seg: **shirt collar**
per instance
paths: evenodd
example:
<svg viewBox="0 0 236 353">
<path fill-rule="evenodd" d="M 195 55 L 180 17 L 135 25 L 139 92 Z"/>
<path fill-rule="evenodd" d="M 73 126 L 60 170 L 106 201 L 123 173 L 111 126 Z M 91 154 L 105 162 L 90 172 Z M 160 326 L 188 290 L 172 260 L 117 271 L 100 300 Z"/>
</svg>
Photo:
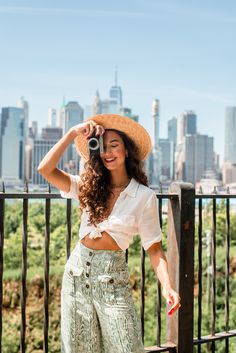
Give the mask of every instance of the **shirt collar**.
<svg viewBox="0 0 236 353">
<path fill-rule="evenodd" d="M 127 194 L 132 197 L 136 197 L 136 195 L 139 185 L 139 183 L 132 177 L 129 183 L 125 189 L 120 193 L 123 194 Z"/>
</svg>

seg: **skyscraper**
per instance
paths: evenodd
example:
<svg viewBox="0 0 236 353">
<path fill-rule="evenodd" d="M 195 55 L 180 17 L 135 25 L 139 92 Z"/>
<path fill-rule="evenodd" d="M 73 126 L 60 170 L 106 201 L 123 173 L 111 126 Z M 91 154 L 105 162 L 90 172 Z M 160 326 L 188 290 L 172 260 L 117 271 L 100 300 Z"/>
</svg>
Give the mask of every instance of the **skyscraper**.
<svg viewBox="0 0 236 353">
<path fill-rule="evenodd" d="M 152 108 L 151 110 L 153 122 L 153 142 L 152 140 L 153 147 L 152 151 L 150 154 L 146 163 L 149 176 L 149 181 L 152 186 L 158 186 L 160 182 L 161 170 L 161 152 L 159 144 L 158 145 L 159 139 L 159 119 L 160 121 L 159 112 L 159 101 L 160 100 L 156 99 L 152 102 Z"/>
<path fill-rule="evenodd" d="M 169 140 L 174 142 L 175 145 L 177 141 L 177 118 L 175 117 L 171 118 L 173 119 L 168 120 L 168 138 Z"/>
<path fill-rule="evenodd" d="M 45 139 L 42 138 L 38 139 L 32 140 L 32 170 L 31 168 L 32 183 L 35 184 L 39 185 L 43 184 L 43 185 L 48 183 L 45 179 L 37 170 L 38 165 L 51 148 L 53 147 L 58 140 L 52 139 Z M 61 169 L 64 169 L 63 159 L 62 157 L 58 163 L 58 167 Z"/>
<path fill-rule="evenodd" d="M 161 160 L 161 181 L 168 180 L 168 181 L 172 179 L 173 177 L 174 154 L 174 142 L 168 139 L 160 138 L 159 139 L 159 145 Z"/>
<path fill-rule="evenodd" d="M 188 134 L 184 137 L 183 148 L 184 161 L 183 172 L 183 181 L 194 183 L 198 181 L 202 178 L 204 173 L 208 170 L 214 170 L 214 158 L 213 141 L 214 143 L 213 137 L 210 137 L 207 135 L 198 134 L 192 135 Z"/>
<path fill-rule="evenodd" d="M 170 171 L 170 179 L 172 179 L 172 181 L 175 177 L 175 158 L 177 139 L 177 119 L 178 118 L 174 117 L 168 121 L 168 139 L 171 143 L 171 152 L 173 155 L 171 156 L 172 164 Z"/>
<path fill-rule="evenodd" d="M 57 125 L 57 113 L 56 109 L 50 108 L 49 107 L 48 114 L 48 125 L 51 127 L 56 127 Z"/>
<path fill-rule="evenodd" d="M 68 133 L 69 129 L 78 124 L 83 122 L 83 109 L 79 104 L 79 103 L 75 101 L 71 101 L 66 104 L 65 101 L 64 101 L 62 106 L 60 110 L 60 119 L 59 119 L 62 130 L 63 136 L 67 131 Z M 63 156 L 64 162 L 64 167 L 67 168 L 74 159 L 75 157 L 79 159 L 78 154 L 75 153 L 75 146 L 71 143 L 66 150 Z M 75 161 L 76 165 L 78 165 L 78 161 Z"/>
<path fill-rule="evenodd" d="M 116 100 L 119 107 L 120 109 L 123 105 L 122 90 L 120 86 L 118 86 L 117 69 L 115 71 L 115 84 L 110 89 L 110 98 Z"/>
<path fill-rule="evenodd" d="M 23 98 L 23 95 L 17 103 L 17 107 L 22 108 L 23 108 L 24 112 L 24 136 L 25 144 L 29 143 L 28 142 L 29 124 L 29 105 L 27 101 Z"/>
<path fill-rule="evenodd" d="M 183 113 L 181 115 L 178 121 L 178 125 L 177 138 L 178 143 L 181 143 L 183 139 L 183 137 L 187 134 L 196 134 L 197 132 L 197 117 L 195 113 L 191 110 L 190 111 L 186 111 Z"/>
<path fill-rule="evenodd" d="M 45 140 L 54 140 L 58 141 L 62 136 L 62 129 L 59 127 L 44 127 L 46 128 L 42 128 L 41 134 L 41 138 Z"/>
<path fill-rule="evenodd" d="M 32 120 L 31 125 L 29 128 L 29 137 L 30 139 L 34 139 L 38 138 L 38 123 L 37 121 L 33 121 Z"/>
<path fill-rule="evenodd" d="M 25 115 L 24 108 L 8 107 L 2 109 L 1 119 L 0 138 L 0 176 L 6 183 L 15 185 L 20 183 L 24 181 L 24 177 L 25 168 L 24 170 L 25 158 Z"/>
<path fill-rule="evenodd" d="M 153 127 L 153 144 L 154 148 L 158 146 L 160 123 L 160 115 L 159 117 L 160 104 L 158 99 L 155 99 L 152 103 L 152 109 Z"/>
<path fill-rule="evenodd" d="M 225 122 L 225 150 L 224 161 L 226 162 L 228 161 L 234 164 L 236 164 L 236 107 L 227 107 L 226 109 Z"/>
<path fill-rule="evenodd" d="M 120 114 L 124 116 L 128 117 L 137 122 L 139 121 L 139 115 L 134 114 L 132 113 L 132 109 L 127 107 L 122 107 L 120 111 Z"/>
<path fill-rule="evenodd" d="M 102 104 L 98 90 L 97 89 L 92 105 L 92 115 L 94 115 L 101 114 L 102 112 Z"/>
</svg>

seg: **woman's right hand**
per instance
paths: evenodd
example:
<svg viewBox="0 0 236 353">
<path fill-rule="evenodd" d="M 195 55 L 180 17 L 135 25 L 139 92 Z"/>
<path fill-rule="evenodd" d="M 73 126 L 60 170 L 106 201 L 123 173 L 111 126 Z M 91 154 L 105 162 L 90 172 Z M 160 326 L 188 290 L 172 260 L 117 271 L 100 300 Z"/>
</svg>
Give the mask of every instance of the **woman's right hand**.
<svg viewBox="0 0 236 353">
<path fill-rule="evenodd" d="M 102 125 L 98 125 L 95 121 L 91 120 L 89 120 L 82 123 L 78 124 L 74 126 L 70 129 L 72 132 L 74 136 L 74 138 L 79 134 L 87 138 L 88 139 L 93 133 L 95 129 L 96 136 L 104 134 L 105 130 L 103 126 Z"/>
</svg>

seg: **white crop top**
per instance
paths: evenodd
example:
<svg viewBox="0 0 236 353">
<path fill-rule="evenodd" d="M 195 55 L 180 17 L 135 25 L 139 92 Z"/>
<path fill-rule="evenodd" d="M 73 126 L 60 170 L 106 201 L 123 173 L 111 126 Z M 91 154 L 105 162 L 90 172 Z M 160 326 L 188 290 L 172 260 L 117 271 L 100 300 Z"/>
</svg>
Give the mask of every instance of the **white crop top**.
<svg viewBox="0 0 236 353">
<path fill-rule="evenodd" d="M 127 187 L 122 191 L 117 199 L 113 208 L 108 218 L 94 226 L 88 226 L 88 213 L 85 208 L 82 211 L 79 233 L 80 240 L 89 233 L 89 238 L 93 238 L 102 237 L 101 231 L 106 231 L 116 242 L 121 249 L 125 251 L 129 246 L 135 234 L 139 234 L 140 235 L 143 248 L 147 250 L 153 243 L 160 242 L 162 238 L 162 232 L 160 226 L 158 205 L 159 201 L 156 196 L 154 191 L 148 187 L 138 182 L 133 177 Z M 62 198 L 71 198 L 78 201 L 78 192 L 77 187 L 81 176 L 69 174 L 71 181 L 71 186 L 69 192 L 60 191 Z"/>
</svg>

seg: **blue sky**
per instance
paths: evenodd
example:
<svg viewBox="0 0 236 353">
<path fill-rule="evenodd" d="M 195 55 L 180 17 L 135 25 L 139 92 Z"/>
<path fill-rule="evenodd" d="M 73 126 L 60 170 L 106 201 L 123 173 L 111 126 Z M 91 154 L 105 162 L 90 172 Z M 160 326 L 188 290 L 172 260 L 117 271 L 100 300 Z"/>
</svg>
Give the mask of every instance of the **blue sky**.
<svg viewBox="0 0 236 353">
<path fill-rule="evenodd" d="M 186 109 L 193 109 L 198 117 L 198 131 L 215 137 L 215 151 L 220 154 L 222 163 L 224 147 L 224 123 L 226 106 L 236 105 L 236 2 L 214 0 L 182 1 L 158 0 L 82 1 L 58 0 L 0 1 L 0 46 L 1 50 L 0 69 L 0 106 L 14 106 L 22 94 L 30 103 L 30 120 L 38 120 L 40 128 L 47 123 L 47 112 L 50 107 L 59 108 L 64 94 L 67 100 L 76 100 L 83 106 L 92 102 L 96 89 L 100 92 L 101 98 L 107 98 L 110 86 L 114 83 L 114 68 L 118 67 L 118 82 L 123 89 L 124 105 L 132 108 L 133 112 L 140 115 L 140 121 L 150 133 L 152 128 L 151 111 L 152 100 L 156 98 L 160 99 L 161 137 L 167 137 L 167 121 L 174 116 L 178 117 Z"/>
</svg>

